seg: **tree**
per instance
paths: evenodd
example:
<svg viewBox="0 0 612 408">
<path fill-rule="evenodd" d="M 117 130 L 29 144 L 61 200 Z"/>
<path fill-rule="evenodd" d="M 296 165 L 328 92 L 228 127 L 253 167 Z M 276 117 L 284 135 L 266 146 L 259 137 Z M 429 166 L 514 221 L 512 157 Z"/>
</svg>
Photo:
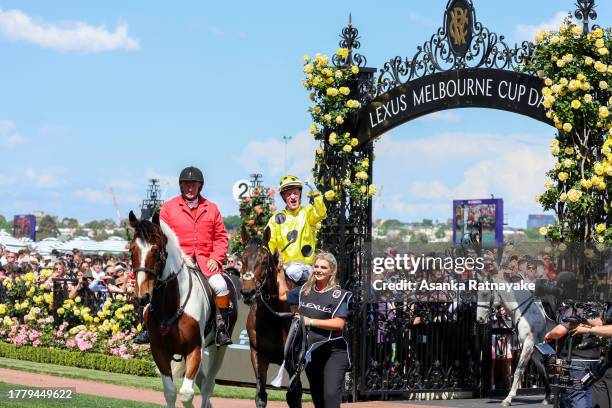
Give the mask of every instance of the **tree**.
<svg viewBox="0 0 612 408">
<path fill-rule="evenodd" d="M 78 227 L 79 225 L 79 223 L 77 219 L 68 217 L 64 217 L 61 222 L 60 225 L 62 227 L 68 228 L 72 228 L 73 229 Z"/>
<path fill-rule="evenodd" d="M 432 227 L 433 225 L 433 221 L 430 219 L 423 219 L 421 223 L 422 226 L 428 227 Z"/>
<path fill-rule="evenodd" d="M 441 227 L 440 228 L 439 227 L 435 233 L 435 237 L 439 239 L 441 239 L 445 237 L 445 229 Z"/>
<path fill-rule="evenodd" d="M 232 215 L 230 216 L 223 217 L 224 224 L 227 231 L 234 231 L 240 228 L 240 216 L 236 215 Z"/>
<path fill-rule="evenodd" d="M 50 237 L 57 237 L 59 234 L 57 219 L 56 217 L 50 215 L 46 215 L 42 217 L 38 223 L 37 232 L 37 239 L 40 240 Z"/>
<path fill-rule="evenodd" d="M 3 230 L 9 233 L 11 233 L 13 228 L 12 223 L 9 222 L 4 216 L 0 215 L 0 230 Z"/>
</svg>

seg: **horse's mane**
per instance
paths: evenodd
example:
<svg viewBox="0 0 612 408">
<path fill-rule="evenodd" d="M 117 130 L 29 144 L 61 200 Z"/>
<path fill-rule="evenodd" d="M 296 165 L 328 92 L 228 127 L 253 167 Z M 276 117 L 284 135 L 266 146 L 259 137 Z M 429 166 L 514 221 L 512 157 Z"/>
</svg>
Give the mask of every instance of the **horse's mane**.
<svg viewBox="0 0 612 408">
<path fill-rule="evenodd" d="M 142 220 L 136 224 L 134 237 L 139 238 L 146 243 L 150 243 L 154 241 L 163 241 L 162 233 L 167 239 L 166 249 L 168 256 L 166 263 L 167 268 L 169 266 L 171 270 L 177 272 L 182 266 L 183 262 L 189 267 L 195 267 L 195 266 L 191 258 L 185 255 L 181 249 L 178 238 L 172 229 L 164 222 L 160 220 L 160 224 L 159 226 L 148 220 Z"/>
<path fill-rule="evenodd" d="M 164 221 L 160 220 L 160 225 L 162 233 L 165 235 L 168 241 L 166 248 L 168 252 L 168 258 L 167 263 L 171 264 L 176 272 L 179 270 L 183 262 L 189 267 L 193 268 L 195 265 L 192 259 L 184 254 L 180 246 L 178 238 L 174 232 Z"/>
</svg>

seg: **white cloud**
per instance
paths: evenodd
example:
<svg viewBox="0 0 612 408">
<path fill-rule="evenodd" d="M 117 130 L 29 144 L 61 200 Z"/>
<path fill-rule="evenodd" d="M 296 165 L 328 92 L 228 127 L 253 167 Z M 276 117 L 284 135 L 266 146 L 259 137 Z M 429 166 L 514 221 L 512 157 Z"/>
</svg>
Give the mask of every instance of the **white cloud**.
<svg viewBox="0 0 612 408">
<path fill-rule="evenodd" d="M 451 111 L 439 111 L 424 116 L 416 120 L 435 122 L 453 123 L 457 123 L 462 121 L 462 117 L 458 113 Z"/>
<path fill-rule="evenodd" d="M 533 25 L 518 24 L 516 27 L 516 37 L 519 41 L 526 40 L 533 41 L 537 33 L 541 31 L 546 31 L 557 30 L 560 26 L 563 21 L 568 15 L 568 13 L 563 11 L 558 11 L 552 18 L 535 26 Z"/>
<path fill-rule="evenodd" d="M 26 178 L 30 180 L 33 187 L 40 188 L 52 188 L 60 186 L 64 183 L 64 176 L 66 172 L 66 169 L 59 167 L 52 167 L 41 170 L 36 170 L 31 167 L 25 169 L 24 174 Z"/>
<path fill-rule="evenodd" d="M 237 160 L 248 172 L 259 172 L 264 174 L 268 180 L 275 180 L 280 178 L 286 173 L 302 177 L 307 181 L 311 176 L 311 170 L 314 164 L 315 150 L 318 144 L 309 133 L 305 131 L 296 135 L 288 142 L 286 147 L 287 157 L 287 170 L 285 173 L 285 144 L 282 138 L 270 138 L 262 142 L 258 141 L 251 141 L 245 146 Z"/>
<path fill-rule="evenodd" d="M 20 133 L 15 130 L 15 124 L 10 120 L 0 120 L 0 144 L 6 147 L 14 147 L 19 145 L 24 144 L 28 141 L 28 138 L 24 135 Z"/>
<path fill-rule="evenodd" d="M 98 190 L 90 188 L 85 188 L 76 190 L 73 193 L 74 196 L 83 200 L 91 203 L 102 204 L 112 204 L 112 198 L 109 190 Z M 131 204 L 136 204 L 140 203 L 141 199 L 138 195 L 134 194 L 116 194 L 117 200 L 120 205 Z"/>
<path fill-rule="evenodd" d="M 413 12 L 408 13 L 408 20 L 419 25 L 429 27 L 434 27 L 436 26 L 436 22 L 435 22 L 431 19 L 420 15 Z"/>
<path fill-rule="evenodd" d="M 21 41 L 33 44 L 46 48 L 63 51 L 75 51 L 85 53 L 96 53 L 115 50 L 123 50 L 134 51 L 140 48 L 138 39 L 130 37 L 128 33 L 128 25 L 124 23 L 118 25 L 115 31 L 110 31 L 104 26 L 96 27 L 80 21 L 66 21 L 59 24 L 47 23 L 39 19 L 34 19 L 19 10 L 0 10 L 0 36 L 9 41 Z"/>
</svg>

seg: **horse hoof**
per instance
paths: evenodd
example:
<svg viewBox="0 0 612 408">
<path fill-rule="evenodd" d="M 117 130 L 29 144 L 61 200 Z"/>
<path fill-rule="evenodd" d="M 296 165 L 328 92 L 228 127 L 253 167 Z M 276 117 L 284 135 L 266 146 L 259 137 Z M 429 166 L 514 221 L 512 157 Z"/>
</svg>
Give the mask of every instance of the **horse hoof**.
<svg viewBox="0 0 612 408">
<path fill-rule="evenodd" d="M 502 406 L 506 407 L 511 406 L 511 402 L 506 400 L 503 400 L 501 403 Z"/>
</svg>

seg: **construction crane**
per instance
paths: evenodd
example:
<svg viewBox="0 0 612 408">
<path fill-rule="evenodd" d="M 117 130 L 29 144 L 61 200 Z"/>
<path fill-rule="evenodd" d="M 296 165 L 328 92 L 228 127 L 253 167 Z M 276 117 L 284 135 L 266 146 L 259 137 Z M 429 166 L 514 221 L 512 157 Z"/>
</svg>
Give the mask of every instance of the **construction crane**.
<svg viewBox="0 0 612 408">
<path fill-rule="evenodd" d="M 119 222 L 120 226 L 123 221 L 123 217 L 121 215 L 117 199 L 112 187 L 109 187 L 109 190 L 111 194 L 114 206 Z"/>
</svg>

